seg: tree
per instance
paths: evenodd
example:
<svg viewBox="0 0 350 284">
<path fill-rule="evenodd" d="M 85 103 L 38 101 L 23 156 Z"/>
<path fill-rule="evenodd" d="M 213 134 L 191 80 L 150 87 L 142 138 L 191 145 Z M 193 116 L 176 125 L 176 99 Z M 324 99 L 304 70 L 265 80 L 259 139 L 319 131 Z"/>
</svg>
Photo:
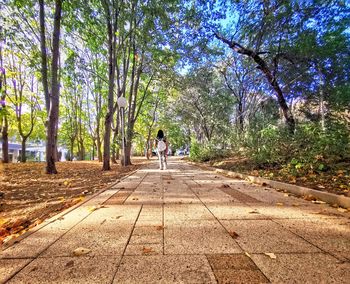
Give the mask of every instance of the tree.
<svg viewBox="0 0 350 284">
<path fill-rule="evenodd" d="M 2 160 L 3 163 L 9 163 L 8 142 L 8 113 L 6 105 L 7 88 L 6 79 L 6 71 L 4 67 L 3 56 L 3 47 L 5 40 L 4 31 L 2 26 L 0 26 L 0 100 L 1 98 L 0 105 L 0 130 L 2 137 L 2 151 L 3 155 Z M 1 10 L 0 8 L 0 12 L 2 12 Z"/>
<path fill-rule="evenodd" d="M 15 115 L 17 123 L 17 127 L 21 141 L 22 146 L 21 155 L 21 162 L 26 162 L 26 142 L 33 132 L 36 123 L 36 119 L 37 107 L 38 103 L 36 95 L 34 92 L 34 75 L 29 76 L 26 72 L 25 67 L 25 61 L 18 52 L 15 54 L 16 51 L 12 47 L 11 61 L 9 64 L 8 69 L 11 75 L 12 85 L 13 83 L 12 90 L 11 88 L 13 94 L 8 94 L 8 98 L 14 107 L 15 111 Z M 29 113 L 24 113 L 22 109 L 26 106 L 29 110 Z M 27 85 L 28 81 L 30 81 L 30 86 Z"/>
<path fill-rule="evenodd" d="M 212 142 L 214 137 L 225 140 L 225 128 L 230 125 L 230 118 L 233 106 L 233 99 L 231 95 L 224 86 L 224 83 L 215 69 L 201 68 L 201 69 L 193 71 L 185 82 L 181 80 L 183 87 L 182 95 L 179 100 L 181 102 L 177 106 L 178 112 L 182 117 L 192 128 L 198 141 L 208 143 Z"/>
<path fill-rule="evenodd" d="M 58 64 L 59 58 L 60 36 L 62 5 L 62 0 L 55 0 L 54 27 L 52 37 L 52 52 L 51 75 L 51 92 L 49 95 L 50 100 L 48 116 L 47 135 L 46 158 L 47 165 L 46 168 L 46 173 L 51 174 L 57 174 L 55 163 L 57 156 L 57 136 L 58 128 L 59 106 L 59 101 L 60 87 L 58 73 L 59 66 Z M 47 66 L 46 40 L 45 29 L 45 6 L 43 0 L 39 0 L 40 8 L 40 30 L 42 63 L 42 73 L 43 87 L 45 91 L 48 85 Z M 46 94 L 44 98 L 47 98 Z M 45 106 L 48 106 L 47 102 Z"/>
</svg>

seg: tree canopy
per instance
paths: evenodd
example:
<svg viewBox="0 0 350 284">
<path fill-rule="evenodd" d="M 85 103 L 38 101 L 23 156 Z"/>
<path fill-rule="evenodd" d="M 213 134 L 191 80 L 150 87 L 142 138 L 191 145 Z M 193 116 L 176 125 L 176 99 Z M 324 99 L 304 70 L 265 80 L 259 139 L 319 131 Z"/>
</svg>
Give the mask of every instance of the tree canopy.
<svg viewBox="0 0 350 284">
<path fill-rule="evenodd" d="M 103 163 L 102 170 L 110 170 L 110 162 L 117 162 L 124 147 L 125 165 L 131 164 L 131 153 L 149 155 L 157 129 L 164 129 L 174 151 L 191 147 L 211 152 L 241 150 L 246 154 L 261 160 L 281 162 L 282 151 L 278 150 L 279 144 L 295 142 L 299 136 L 312 135 L 305 129 L 320 129 L 324 139 L 332 140 L 333 146 L 319 146 L 321 152 L 334 147 L 349 147 L 350 97 L 349 75 L 350 65 L 350 7 L 347 1 L 325 0 L 285 1 L 281 0 L 245 1 L 223 0 L 218 1 L 152 0 L 97 0 L 81 1 L 49 0 L 45 1 L 1 0 L 0 57 L 0 89 L 1 95 L 0 122 L 2 142 L 2 161 L 8 162 L 8 140 L 22 142 L 22 162 L 26 162 L 26 143 L 46 142 L 47 173 L 55 173 L 59 146 L 68 149 L 67 160 L 97 159 Z M 119 108 L 117 102 L 119 96 L 127 99 L 127 107 Z M 334 142 L 335 128 L 343 139 Z M 124 126 L 125 140 L 120 136 Z M 280 137 L 290 137 L 281 143 Z"/>
</svg>

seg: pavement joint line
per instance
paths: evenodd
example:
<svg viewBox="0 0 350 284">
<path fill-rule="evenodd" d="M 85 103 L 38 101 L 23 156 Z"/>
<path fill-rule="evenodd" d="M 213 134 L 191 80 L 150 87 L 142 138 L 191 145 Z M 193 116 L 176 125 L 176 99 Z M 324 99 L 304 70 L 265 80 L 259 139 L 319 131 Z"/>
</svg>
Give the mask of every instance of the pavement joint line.
<svg viewBox="0 0 350 284">
<path fill-rule="evenodd" d="M 230 235 L 229 231 L 227 229 L 221 222 L 212 212 L 207 206 L 195 192 L 188 186 L 191 191 L 195 194 L 200 201 L 210 213 L 214 218 L 222 227 L 227 233 L 228 234 Z M 255 262 L 252 258 L 249 257 L 251 260 L 255 265 L 260 272 L 264 275 L 269 282 L 270 284 L 271 282 L 271 281 L 260 268 Z M 241 250 L 243 255 L 243 253 L 245 251 L 237 241 L 233 239 L 233 240 Z M 215 275 L 214 271 L 210 264 L 211 269 L 214 274 Z M 250 206 L 246 204 L 246 205 L 250 207 Z M 198 184 L 196 181 L 195 182 Z"/>
<path fill-rule="evenodd" d="M 214 272 L 214 269 L 211 262 L 209 261 L 208 256 L 209 255 L 205 254 L 205 257 L 209 265 L 214 276 L 217 283 L 219 283 L 219 280 Z"/>
<path fill-rule="evenodd" d="M 278 223 L 275 219 L 270 220 L 272 221 L 280 226 L 281 226 L 288 231 L 294 235 L 300 238 L 306 242 L 320 250 L 322 253 L 327 254 L 335 258 L 340 261 L 344 261 L 343 260 L 339 258 L 339 257 L 324 249 L 313 243 L 307 239 L 293 231 L 287 227 L 286 227 L 282 224 Z M 344 257 L 346 259 L 350 261 L 350 258 Z"/>
<path fill-rule="evenodd" d="M 135 170 L 117 180 L 113 183 L 109 185 L 105 188 L 95 193 L 87 198 L 87 199 L 76 204 L 57 214 L 46 220 L 41 224 L 32 228 L 28 231 L 14 239 L 10 241 L 1 247 L 0 248 L 0 252 L 5 250 L 14 245 L 36 232 L 50 224 L 54 222 L 58 219 L 66 215 L 72 211 L 88 202 L 92 199 L 104 192 L 110 189 L 117 184 L 131 175 L 137 172 L 137 170 Z"/>
<path fill-rule="evenodd" d="M 143 204 L 141 204 L 140 209 L 136 218 L 129 236 L 120 259 L 117 265 L 117 267 L 114 274 L 112 279 L 111 284 L 113 284 L 113 283 L 118 272 L 123 259 L 125 255 L 126 250 L 129 244 L 134 231 L 135 230 L 136 224 L 143 209 Z"/>
<path fill-rule="evenodd" d="M 144 179 L 148 173 L 145 173 L 141 179 L 141 180 L 137 185 L 129 194 L 125 199 L 120 205 L 124 205 L 125 202 L 129 197 L 136 189 Z M 115 194 L 119 193 L 122 189 L 120 188 L 117 192 L 104 201 L 102 204 L 104 204 L 110 200 Z M 139 170 L 137 170 L 132 173 L 135 173 Z M 127 177 L 126 175 L 126 178 L 130 176 L 129 174 Z M 109 205 L 107 204 L 106 204 L 107 206 Z M 115 185 L 118 183 L 114 184 Z"/>
</svg>

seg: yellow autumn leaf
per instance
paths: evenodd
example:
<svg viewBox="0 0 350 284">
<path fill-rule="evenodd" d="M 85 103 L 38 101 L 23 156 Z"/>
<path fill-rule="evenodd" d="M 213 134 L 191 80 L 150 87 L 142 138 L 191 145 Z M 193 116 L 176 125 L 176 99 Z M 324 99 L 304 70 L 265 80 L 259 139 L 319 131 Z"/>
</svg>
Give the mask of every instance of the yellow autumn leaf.
<svg viewBox="0 0 350 284">
<path fill-rule="evenodd" d="M 277 258 L 275 254 L 273 253 L 263 253 L 268 256 L 272 259 L 276 259 Z"/>
<path fill-rule="evenodd" d="M 73 255 L 76 256 L 80 256 L 88 254 L 90 251 L 91 253 L 91 250 L 83 247 L 80 247 L 78 248 L 73 251 Z"/>
</svg>

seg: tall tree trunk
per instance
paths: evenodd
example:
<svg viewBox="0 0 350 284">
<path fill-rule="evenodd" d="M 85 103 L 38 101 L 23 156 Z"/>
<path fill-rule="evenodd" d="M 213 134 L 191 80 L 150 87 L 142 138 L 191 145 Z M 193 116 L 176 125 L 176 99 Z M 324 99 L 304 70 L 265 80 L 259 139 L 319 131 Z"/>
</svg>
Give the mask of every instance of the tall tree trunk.
<svg viewBox="0 0 350 284">
<path fill-rule="evenodd" d="M 116 116 L 116 123 L 115 127 L 113 131 L 113 137 L 112 158 L 112 163 L 116 164 L 118 159 L 119 159 L 119 147 L 117 139 L 118 137 L 120 125 L 120 114 L 119 116 L 120 111 L 119 108 L 118 108 Z"/>
<path fill-rule="evenodd" d="M 9 163 L 9 156 L 8 135 L 8 119 L 6 113 L 0 122 L 0 131 L 2 135 L 2 162 L 5 163 Z M 3 112 L 6 108 L 6 101 L 5 103 L 6 97 L 6 74 L 5 70 L 3 66 L 3 57 L 2 44 L 0 44 L 0 90 L 2 94 L 1 97 L 0 108 L 3 108 Z M 2 36 L 3 29 L 1 25 L 0 26 L 0 36 Z M 2 38 L 0 38 L 0 41 L 5 40 Z"/>
<path fill-rule="evenodd" d="M 110 8 L 108 3 L 104 0 L 103 3 L 105 11 L 107 24 L 108 38 L 108 51 L 109 57 L 108 74 L 109 78 L 108 95 L 108 108 L 107 113 L 105 119 L 105 127 L 104 144 L 103 161 L 103 165 L 102 170 L 106 171 L 107 170 L 111 170 L 110 164 L 111 134 L 111 128 L 114 111 L 114 89 L 116 56 L 115 57 L 116 49 L 116 33 L 115 35 L 116 27 L 116 18 L 113 26 Z"/>
<path fill-rule="evenodd" d="M 243 133 L 244 128 L 244 124 L 243 109 L 243 105 L 241 99 L 238 103 L 238 113 L 239 125 L 239 129 L 240 133 Z"/>
<path fill-rule="evenodd" d="M 125 166 L 132 165 L 131 160 L 131 153 L 132 145 L 131 141 L 127 141 L 125 147 L 125 165 L 123 161 L 123 164 Z"/>
<path fill-rule="evenodd" d="M 23 137 L 25 138 L 22 138 L 21 147 L 21 152 L 22 150 L 21 157 L 21 162 L 24 163 L 25 163 L 27 159 L 26 158 L 26 143 L 27 137 Z"/>
<path fill-rule="evenodd" d="M 70 158 L 69 156 L 70 161 L 73 161 L 74 155 L 74 140 L 70 139 Z"/>
<path fill-rule="evenodd" d="M 40 24 L 40 36 L 41 58 L 41 67 L 42 81 L 44 93 L 46 110 L 47 111 L 47 115 L 49 114 L 50 106 L 50 99 L 48 81 L 48 74 L 47 53 L 46 45 L 45 24 L 45 13 L 44 0 L 39 0 L 40 14 L 39 12 Z"/>
<path fill-rule="evenodd" d="M 146 146 L 146 157 L 149 161 L 150 157 L 149 149 L 153 147 L 151 147 L 150 142 L 151 135 L 154 123 L 155 123 L 156 113 L 158 106 L 160 100 L 159 97 L 157 97 L 154 109 L 153 111 L 152 120 L 151 124 L 149 125 L 147 137 Z M 152 156 L 152 153 L 151 154 Z"/>
<path fill-rule="evenodd" d="M 3 155 L 2 160 L 3 163 L 9 163 L 9 154 L 8 137 L 8 119 L 6 115 L 5 114 L 2 130 L 2 151 Z"/>
<path fill-rule="evenodd" d="M 50 106 L 49 119 L 47 133 L 47 140 L 46 159 L 47 165 L 46 169 L 46 173 L 51 174 L 56 174 L 57 172 L 55 164 L 57 147 L 57 139 L 56 141 L 57 133 L 58 122 L 59 112 L 59 92 L 60 90 L 58 74 L 59 45 L 60 31 L 61 18 L 62 6 L 62 0 L 56 0 L 55 3 L 54 29 L 53 34 L 53 39 L 52 46 L 53 44 L 52 63 L 52 85 L 51 83 L 52 90 L 50 100 Z"/>
</svg>

